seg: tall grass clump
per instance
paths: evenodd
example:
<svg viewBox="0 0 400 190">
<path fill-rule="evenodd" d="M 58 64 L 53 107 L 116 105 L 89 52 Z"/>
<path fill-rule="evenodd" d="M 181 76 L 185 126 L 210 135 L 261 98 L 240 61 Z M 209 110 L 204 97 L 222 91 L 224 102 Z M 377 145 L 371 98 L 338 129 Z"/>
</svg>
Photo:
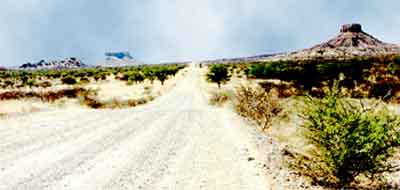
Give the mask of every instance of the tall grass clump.
<svg viewBox="0 0 400 190">
<path fill-rule="evenodd" d="M 302 114 L 305 120 L 303 127 L 306 129 L 305 136 L 309 143 L 313 145 L 314 149 L 309 152 L 312 157 L 298 156 L 294 165 L 303 174 L 309 177 L 315 182 L 321 185 L 332 187 L 337 189 L 348 188 L 360 181 L 374 182 L 380 182 L 377 184 L 384 184 L 382 180 L 383 174 L 392 170 L 395 167 L 387 161 L 394 153 L 396 148 L 400 146 L 400 121 L 399 117 L 392 114 L 382 105 L 375 104 L 371 106 L 367 106 L 363 103 L 348 99 L 344 99 L 340 97 L 338 84 L 336 81 L 334 86 L 326 96 L 320 99 L 313 98 L 309 97 L 306 101 L 305 108 Z"/>
<path fill-rule="evenodd" d="M 236 112 L 242 116 L 251 120 L 255 121 L 257 125 L 261 127 L 263 131 L 270 127 L 272 120 L 282 112 L 282 108 L 278 101 L 278 97 L 273 95 L 273 94 L 265 91 L 260 87 L 255 88 L 251 87 L 241 86 L 236 89 L 234 100 L 234 105 Z"/>
</svg>

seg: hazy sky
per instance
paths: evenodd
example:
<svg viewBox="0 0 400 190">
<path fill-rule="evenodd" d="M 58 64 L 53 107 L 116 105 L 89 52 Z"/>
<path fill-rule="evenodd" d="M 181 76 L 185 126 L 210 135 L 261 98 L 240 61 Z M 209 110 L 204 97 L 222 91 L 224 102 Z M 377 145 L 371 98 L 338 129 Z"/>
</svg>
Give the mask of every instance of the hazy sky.
<svg viewBox="0 0 400 190">
<path fill-rule="evenodd" d="M 340 26 L 345 23 L 360 22 L 366 31 L 387 42 L 400 42 L 400 15 L 398 11 L 400 0 L 244 0 L 74 0 L 1 0 L 0 13 L 0 54 L 2 58 L 0 65 L 15 66 L 29 61 L 34 62 L 44 59 L 60 59 L 71 56 L 78 57 L 90 64 L 104 59 L 104 51 L 130 51 L 136 59 L 148 62 L 194 60 L 214 58 L 247 56 L 268 53 L 287 51 L 308 47 L 332 37 L 336 35 Z"/>
</svg>

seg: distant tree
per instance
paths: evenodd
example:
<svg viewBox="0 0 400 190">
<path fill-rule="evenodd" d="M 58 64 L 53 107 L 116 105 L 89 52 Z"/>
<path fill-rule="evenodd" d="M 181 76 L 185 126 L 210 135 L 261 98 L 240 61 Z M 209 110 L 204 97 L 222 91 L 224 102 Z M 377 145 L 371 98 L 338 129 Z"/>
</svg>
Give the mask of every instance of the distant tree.
<svg viewBox="0 0 400 190">
<path fill-rule="evenodd" d="M 155 79 L 156 79 L 155 72 L 153 70 L 147 69 L 143 71 L 144 73 L 145 78 L 151 81 L 151 84 L 153 84 Z"/>
<path fill-rule="evenodd" d="M 27 81 L 26 84 L 28 86 L 31 88 L 34 86 L 38 85 L 37 84 L 36 80 L 32 79 L 31 79 Z"/>
<path fill-rule="evenodd" d="M 169 75 L 167 70 L 163 69 L 158 69 L 160 70 L 156 70 L 155 73 L 156 78 L 160 81 L 163 86 L 165 81 L 165 80 L 169 78 L 168 77 Z"/>
<path fill-rule="evenodd" d="M 76 84 L 77 83 L 76 79 L 70 76 L 67 76 L 61 79 L 61 80 L 63 84 L 72 85 Z"/>
<path fill-rule="evenodd" d="M 220 64 L 216 65 L 214 65 L 210 66 L 209 70 L 206 77 L 207 77 L 207 80 L 214 83 L 217 83 L 219 88 L 222 86 L 220 85 L 227 82 L 230 80 L 231 76 L 229 73 L 227 66 Z"/>
<path fill-rule="evenodd" d="M 139 72 L 135 72 L 137 71 L 129 73 L 129 76 L 128 81 L 133 81 L 137 83 L 139 83 L 143 81 L 144 81 L 145 78 L 143 74 Z"/>
<path fill-rule="evenodd" d="M 89 84 L 90 83 L 90 79 L 86 77 L 82 77 L 81 79 L 80 77 L 79 83 L 82 84 Z"/>
</svg>

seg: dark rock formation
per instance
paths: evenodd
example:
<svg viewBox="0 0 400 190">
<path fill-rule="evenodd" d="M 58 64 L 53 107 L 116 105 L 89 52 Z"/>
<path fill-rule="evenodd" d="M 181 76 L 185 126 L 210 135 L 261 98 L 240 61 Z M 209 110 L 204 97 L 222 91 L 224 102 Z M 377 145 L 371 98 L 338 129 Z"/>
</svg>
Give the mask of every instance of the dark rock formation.
<svg viewBox="0 0 400 190">
<path fill-rule="evenodd" d="M 343 25 L 340 32 L 342 33 L 349 32 L 362 32 L 362 28 L 361 24 L 346 24 L 348 25 Z"/>
<path fill-rule="evenodd" d="M 20 69 L 69 69 L 85 67 L 87 66 L 84 64 L 78 59 L 74 57 L 73 57 L 62 60 L 56 61 L 51 61 L 47 62 L 44 60 L 39 61 L 38 63 L 27 63 L 20 66 Z"/>
</svg>

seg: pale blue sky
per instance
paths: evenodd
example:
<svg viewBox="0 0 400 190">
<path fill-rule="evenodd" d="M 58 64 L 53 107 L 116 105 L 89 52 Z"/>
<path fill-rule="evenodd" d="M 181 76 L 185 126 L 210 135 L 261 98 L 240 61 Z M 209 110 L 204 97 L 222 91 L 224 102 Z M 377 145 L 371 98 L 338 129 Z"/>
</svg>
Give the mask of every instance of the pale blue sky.
<svg viewBox="0 0 400 190">
<path fill-rule="evenodd" d="M 216 58 L 246 56 L 294 50 L 308 47 L 332 37 L 336 35 L 341 24 L 355 22 L 362 23 L 366 31 L 385 41 L 396 43 L 400 41 L 400 15 L 398 11 L 400 4 L 398 0 L 276 0 L 67 0 L 1 0 L 0 15 L 0 46 L 2 61 L 0 65 L 7 66 L 15 66 L 29 61 L 34 62 L 44 59 L 60 59 L 71 56 L 75 56 L 90 64 L 103 59 L 105 51 L 130 51 L 136 59 L 149 62 L 193 60 Z"/>
</svg>

